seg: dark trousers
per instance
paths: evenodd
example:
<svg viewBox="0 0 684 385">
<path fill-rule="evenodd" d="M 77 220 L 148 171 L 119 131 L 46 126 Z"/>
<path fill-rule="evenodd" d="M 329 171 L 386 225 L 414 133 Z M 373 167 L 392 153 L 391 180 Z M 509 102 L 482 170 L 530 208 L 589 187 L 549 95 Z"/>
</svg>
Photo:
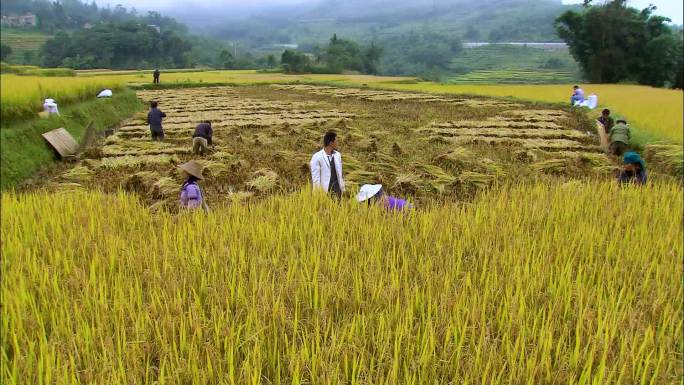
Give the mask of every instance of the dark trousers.
<svg viewBox="0 0 684 385">
<path fill-rule="evenodd" d="M 617 141 L 610 144 L 610 152 L 614 155 L 619 157 L 623 155 L 627 151 L 628 147 L 628 145 L 622 142 Z"/>
<path fill-rule="evenodd" d="M 153 77 L 153 83 L 158 84 L 159 82 L 159 77 Z"/>
<path fill-rule="evenodd" d="M 330 182 L 328 193 L 330 194 L 338 200 L 342 198 L 342 191 L 338 182 L 336 179 L 335 179 Z"/>
<path fill-rule="evenodd" d="M 164 139 L 164 132 L 162 128 L 151 128 L 151 137 L 153 141 L 163 141 Z"/>
</svg>

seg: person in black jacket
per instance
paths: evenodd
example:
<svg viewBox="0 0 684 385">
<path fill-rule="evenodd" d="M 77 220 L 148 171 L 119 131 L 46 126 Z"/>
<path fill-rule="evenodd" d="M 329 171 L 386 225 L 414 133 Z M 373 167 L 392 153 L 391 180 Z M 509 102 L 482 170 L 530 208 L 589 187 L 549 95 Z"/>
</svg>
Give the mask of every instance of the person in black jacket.
<svg viewBox="0 0 684 385">
<path fill-rule="evenodd" d="M 153 73 L 153 83 L 156 84 L 160 83 L 159 79 L 160 75 L 160 73 L 159 69 L 155 69 L 155 71 Z"/>
<path fill-rule="evenodd" d="M 153 101 L 150 103 L 151 107 L 149 113 L 148 111 L 147 122 L 150 126 L 152 141 L 163 141 L 164 137 L 164 133 L 162 125 L 162 119 L 166 117 L 166 114 L 159 109 L 158 108 L 158 101 Z"/>
<path fill-rule="evenodd" d="M 206 120 L 196 126 L 196 128 L 193 134 L 193 154 L 203 155 L 208 152 L 208 146 L 212 145 L 212 138 L 213 132 L 210 121 Z"/>
</svg>

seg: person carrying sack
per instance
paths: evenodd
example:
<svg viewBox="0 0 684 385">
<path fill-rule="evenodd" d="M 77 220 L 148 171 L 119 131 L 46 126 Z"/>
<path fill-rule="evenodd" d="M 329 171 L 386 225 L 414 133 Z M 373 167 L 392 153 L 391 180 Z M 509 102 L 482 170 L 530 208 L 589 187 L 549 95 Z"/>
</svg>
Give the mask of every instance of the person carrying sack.
<svg viewBox="0 0 684 385">
<path fill-rule="evenodd" d="M 202 174 L 203 170 L 203 166 L 198 162 L 194 160 L 188 162 L 180 165 L 178 167 L 182 172 L 183 177 L 185 181 L 181 187 L 180 196 L 180 208 L 195 209 L 202 208 L 205 212 L 209 211 L 201 189 L 197 182 L 204 179 Z"/>
</svg>

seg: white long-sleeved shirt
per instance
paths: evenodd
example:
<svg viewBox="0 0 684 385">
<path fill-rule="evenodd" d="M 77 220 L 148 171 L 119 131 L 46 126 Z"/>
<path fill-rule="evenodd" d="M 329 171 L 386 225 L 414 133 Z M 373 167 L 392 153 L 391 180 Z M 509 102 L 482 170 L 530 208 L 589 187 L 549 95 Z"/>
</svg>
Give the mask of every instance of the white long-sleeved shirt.
<svg viewBox="0 0 684 385">
<path fill-rule="evenodd" d="M 321 188 L 327 191 L 329 187 L 331 176 L 331 171 L 330 158 L 334 159 L 335 167 L 338 179 L 338 182 L 341 190 L 344 191 L 345 187 L 343 178 L 341 154 L 335 150 L 330 156 L 325 153 L 325 150 L 321 150 L 313 155 L 310 163 L 312 183 L 315 188 Z"/>
</svg>

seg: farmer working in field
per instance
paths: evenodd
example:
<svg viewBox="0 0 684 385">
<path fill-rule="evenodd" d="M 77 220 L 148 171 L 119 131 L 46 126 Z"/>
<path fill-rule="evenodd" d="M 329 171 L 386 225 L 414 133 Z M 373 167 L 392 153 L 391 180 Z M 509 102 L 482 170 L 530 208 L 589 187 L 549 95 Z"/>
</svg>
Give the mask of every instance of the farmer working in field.
<svg viewBox="0 0 684 385">
<path fill-rule="evenodd" d="M 193 154 L 205 155 L 208 151 L 208 146 L 212 145 L 212 132 L 211 121 L 206 120 L 201 123 L 197 125 L 193 135 Z"/>
<path fill-rule="evenodd" d="M 58 106 L 54 99 L 48 98 L 47 97 L 44 101 L 43 107 L 45 112 L 49 115 L 60 115 L 58 110 Z"/>
<path fill-rule="evenodd" d="M 413 206 L 405 200 L 389 196 L 384 190 L 381 184 L 371 185 L 367 184 L 362 186 L 357 196 L 357 201 L 362 202 L 366 201 L 369 204 L 376 203 L 380 204 L 389 211 L 404 211 L 413 208 Z"/>
<path fill-rule="evenodd" d="M 571 97 L 571 106 L 575 106 L 576 104 L 581 103 L 584 101 L 584 92 L 579 86 L 575 85 L 573 88 L 573 93 Z"/>
<path fill-rule="evenodd" d="M 609 134 L 611 130 L 615 123 L 613 118 L 610 116 L 610 112 L 611 113 L 609 109 L 604 109 L 601 115 L 597 120 L 603 127 L 606 134 Z"/>
<path fill-rule="evenodd" d="M 180 200 L 180 207 L 183 208 L 193 209 L 202 208 L 208 212 L 208 208 L 205 202 L 203 194 L 198 184 L 198 180 L 203 180 L 202 170 L 203 172 L 203 166 L 195 160 L 192 160 L 179 166 L 178 166 L 182 171 L 182 175 L 185 181 L 181 187 Z"/>
<path fill-rule="evenodd" d="M 160 83 L 159 79 L 160 75 L 160 73 L 159 69 L 155 69 L 155 71 L 153 73 L 153 83 L 156 84 Z"/>
<path fill-rule="evenodd" d="M 609 136 L 610 147 L 610 151 L 613 155 L 618 156 L 622 156 L 627 150 L 629 146 L 631 135 L 630 129 L 627 123 L 624 119 L 619 119 L 616 121 L 616 125 L 611 128 Z"/>
<path fill-rule="evenodd" d="M 647 181 L 647 174 L 645 164 L 644 162 L 638 153 L 630 151 L 624 154 L 623 162 L 624 164 L 623 168 L 618 177 L 619 183 L 624 184 L 644 185 Z"/>
<path fill-rule="evenodd" d="M 614 121 L 612 117 L 610 117 L 610 110 L 604 109 L 601 115 L 597 120 L 597 134 L 599 135 L 601 147 L 607 154 L 610 150 L 610 146 L 609 137 L 610 131 L 614 125 Z"/>
<path fill-rule="evenodd" d="M 147 117 L 147 123 L 149 124 L 151 132 L 151 136 L 153 141 L 163 141 L 164 137 L 164 133 L 162 125 L 162 121 L 167 115 L 159 109 L 157 101 L 152 101 L 150 104 L 151 107 Z"/>
<path fill-rule="evenodd" d="M 342 170 L 342 162 L 341 155 L 337 150 L 337 136 L 335 132 L 329 132 L 325 134 L 323 142 L 324 148 L 313 155 L 310 164 L 312 181 L 314 188 L 320 188 L 332 194 L 339 199 L 342 195 L 345 189 Z"/>
</svg>

